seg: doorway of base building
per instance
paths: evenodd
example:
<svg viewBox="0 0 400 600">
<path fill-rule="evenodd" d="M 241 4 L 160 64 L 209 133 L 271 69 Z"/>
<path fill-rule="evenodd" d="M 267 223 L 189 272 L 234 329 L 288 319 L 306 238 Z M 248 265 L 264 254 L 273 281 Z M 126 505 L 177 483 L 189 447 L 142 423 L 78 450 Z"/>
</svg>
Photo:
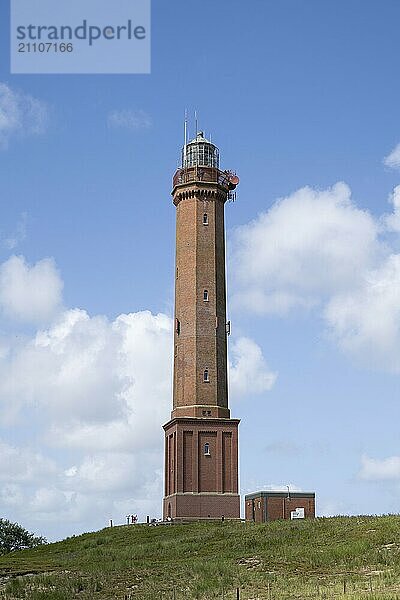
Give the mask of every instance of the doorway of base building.
<svg viewBox="0 0 400 600">
<path fill-rule="evenodd" d="M 168 507 L 168 511 L 167 515 L 168 519 L 171 519 L 171 505 L 169 502 Z"/>
</svg>

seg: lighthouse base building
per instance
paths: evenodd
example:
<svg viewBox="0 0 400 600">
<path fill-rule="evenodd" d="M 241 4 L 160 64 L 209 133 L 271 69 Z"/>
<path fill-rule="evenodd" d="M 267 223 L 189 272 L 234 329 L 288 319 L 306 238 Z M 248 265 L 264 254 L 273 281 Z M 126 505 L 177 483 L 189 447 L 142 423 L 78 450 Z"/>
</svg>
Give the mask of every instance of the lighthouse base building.
<svg viewBox="0 0 400 600">
<path fill-rule="evenodd" d="M 181 418 L 172 420 L 164 426 L 166 441 L 165 471 L 166 491 L 163 514 L 165 518 L 202 519 L 240 518 L 240 497 L 238 493 L 238 419 L 200 419 Z"/>
</svg>

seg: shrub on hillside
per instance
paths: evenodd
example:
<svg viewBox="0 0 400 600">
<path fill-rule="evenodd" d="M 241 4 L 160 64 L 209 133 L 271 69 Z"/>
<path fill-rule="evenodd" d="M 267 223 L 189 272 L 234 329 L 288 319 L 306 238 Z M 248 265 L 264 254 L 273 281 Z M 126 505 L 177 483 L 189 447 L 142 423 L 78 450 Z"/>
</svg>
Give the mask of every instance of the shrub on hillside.
<svg viewBox="0 0 400 600">
<path fill-rule="evenodd" d="M 0 519 L 0 555 L 6 554 L 14 551 L 33 548 L 39 545 L 47 543 L 46 539 L 43 537 L 37 537 L 33 534 L 29 532 L 17 523 L 12 523 L 6 519 Z"/>
</svg>

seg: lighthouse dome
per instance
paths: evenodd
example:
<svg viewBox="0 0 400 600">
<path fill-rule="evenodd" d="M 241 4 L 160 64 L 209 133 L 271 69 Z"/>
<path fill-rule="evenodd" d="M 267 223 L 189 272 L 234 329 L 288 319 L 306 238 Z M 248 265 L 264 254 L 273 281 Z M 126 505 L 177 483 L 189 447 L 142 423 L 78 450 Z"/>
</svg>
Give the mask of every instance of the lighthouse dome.
<svg viewBox="0 0 400 600">
<path fill-rule="evenodd" d="M 189 167 L 194 167 L 199 166 L 204 167 L 219 168 L 219 150 L 215 145 L 204 137 L 204 133 L 200 131 L 193 140 L 192 140 L 183 148 L 182 157 L 182 163 L 184 168 Z"/>
</svg>

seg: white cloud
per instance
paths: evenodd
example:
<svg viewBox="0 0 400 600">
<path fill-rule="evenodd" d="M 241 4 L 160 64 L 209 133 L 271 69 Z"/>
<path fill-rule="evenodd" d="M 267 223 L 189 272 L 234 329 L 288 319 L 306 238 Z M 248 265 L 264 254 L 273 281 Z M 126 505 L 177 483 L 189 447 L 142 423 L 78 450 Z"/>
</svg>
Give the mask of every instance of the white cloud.
<svg viewBox="0 0 400 600">
<path fill-rule="evenodd" d="M 334 337 L 342 349 L 358 359 L 372 367 L 396 372 L 400 372 L 400 255 L 390 255 L 378 269 L 367 271 L 364 275 L 364 279 L 358 287 L 345 293 L 336 295 L 328 304 L 324 313 L 326 320 L 332 331 Z"/>
<path fill-rule="evenodd" d="M 6 315 L 19 320 L 37 323 L 44 322 L 52 318 L 61 305 L 63 285 L 53 259 L 44 259 L 31 266 L 26 263 L 23 257 L 13 256 L 0 265 L 0 307 Z"/>
<path fill-rule="evenodd" d="M 400 456 L 393 456 L 383 459 L 374 459 L 363 455 L 361 469 L 359 475 L 361 479 L 374 481 L 389 480 L 396 480 L 400 479 Z"/>
<path fill-rule="evenodd" d="M 22 507 L 24 499 L 22 491 L 19 485 L 7 483 L 8 484 L 3 484 L 0 488 L 0 506 L 2 506 L 3 514 L 8 510 L 12 509 L 15 507 L 18 511 L 18 507 Z"/>
<path fill-rule="evenodd" d="M 395 187 L 392 194 L 390 195 L 389 200 L 393 207 L 393 213 L 384 216 L 383 221 L 385 226 L 389 231 L 400 232 L 400 185 Z"/>
<path fill-rule="evenodd" d="M 287 484 L 289 485 L 281 484 L 269 484 L 263 488 L 262 489 L 266 491 L 277 491 L 281 492 L 284 491 L 288 491 L 288 487 L 289 487 L 289 491 L 294 492 L 303 492 L 302 488 L 294 484 Z"/>
<path fill-rule="evenodd" d="M 261 491 L 282 492 L 288 492 L 288 486 L 290 492 L 303 492 L 302 488 L 301 488 L 296 485 L 291 483 L 285 484 L 280 483 L 280 484 L 271 483 L 267 484 L 263 484 L 255 483 L 252 487 L 246 490 L 246 493 L 253 493 L 255 489 Z"/>
<path fill-rule="evenodd" d="M 384 164 L 388 167 L 394 169 L 399 169 L 400 167 L 400 144 L 398 144 L 389 154 L 389 155 L 384 158 Z"/>
<path fill-rule="evenodd" d="M 13 484 L 20 482 L 34 482 L 38 483 L 54 475 L 56 471 L 56 466 L 54 462 L 32 448 L 23 448 L 12 446 L 0 440 L 0 481 L 4 483 Z"/>
<path fill-rule="evenodd" d="M 233 271 L 237 274 L 234 280 L 234 307 L 260 314 L 267 313 L 287 314 L 287 312 L 306 308 L 324 320 L 331 337 L 345 353 L 367 366 L 393 372 L 400 372 L 400 254 L 391 249 L 387 233 L 400 231 L 400 185 L 395 188 L 389 199 L 394 211 L 379 218 L 357 208 L 352 201 L 349 188 L 342 183 L 327 190 L 319 191 L 304 188 L 275 204 L 253 222 L 239 229 L 233 240 Z"/>
<path fill-rule="evenodd" d="M 109 113 L 107 121 L 109 128 L 116 129 L 126 129 L 132 131 L 136 131 L 142 129 L 149 129 L 152 125 L 152 119 L 145 111 L 141 110 L 115 110 Z"/>
<path fill-rule="evenodd" d="M 260 347 L 252 340 L 248 338 L 242 337 L 234 342 L 230 350 L 231 364 L 230 362 L 229 376 L 230 388 L 232 397 L 238 397 L 253 394 L 260 394 L 271 389 L 277 379 L 277 374 L 271 371 L 265 361 Z"/>
<path fill-rule="evenodd" d="M 60 515 L 68 507 L 68 494 L 57 488 L 53 487 L 40 487 L 35 492 L 27 508 L 34 513 L 46 517 L 50 514 L 56 514 Z"/>
<path fill-rule="evenodd" d="M 353 514 L 357 514 L 357 510 L 350 503 L 350 505 L 340 500 L 333 499 L 335 500 L 320 499 L 317 504 L 318 510 L 318 516 L 325 517 L 332 517 L 336 516 Z"/>
<path fill-rule="evenodd" d="M 140 489 L 150 477 L 152 481 L 156 478 L 161 489 L 162 479 L 159 475 L 161 454 L 157 451 L 153 453 L 116 452 L 98 453 L 85 456 L 80 464 L 69 470 L 69 477 L 65 481 L 66 487 L 75 491 L 79 489 L 82 493 L 111 494 L 119 499 L 128 497 L 133 491 L 136 496 L 140 491 Z M 159 423 L 156 432 L 161 435 Z"/>
<path fill-rule="evenodd" d="M 45 103 L 29 95 L 17 92 L 4 83 L 0 83 L 0 148 L 6 149 L 12 136 L 21 136 L 42 134 L 46 130 L 48 118 L 48 109 Z"/>
<path fill-rule="evenodd" d="M 149 444 L 154 437 L 149 431 L 153 418 L 161 422 L 170 398 L 170 376 L 171 319 L 164 315 L 156 315 L 146 312 L 120 316 L 112 323 L 102 316 L 91 317 L 83 310 L 74 309 L 63 312 L 49 329 L 38 332 L 35 337 L 0 357 L 0 396 L 3 400 L 3 413 L 8 404 L 10 411 L 15 411 L 17 406 L 29 405 L 43 408 L 52 426 L 50 436 L 57 442 L 86 447 L 104 446 L 118 448 L 127 444 L 138 447 L 142 443 Z"/>
<path fill-rule="evenodd" d="M 133 430 L 135 423 L 130 423 L 127 417 L 98 423 L 86 423 L 81 420 L 75 421 L 71 423 L 53 423 L 49 429 L 46 438 L 47 442 L 51 445 L 66 448 L 76 448 L 90 452 L 97 450 L 105 452 L 118 449 L 122 451 L 133 450 L 138 450 L 140 446 L 147 443 L 151 445 L 158 440 L 154 436 L 154 434 L 147 438 L 144 436 L 135 436 Z M 136 424 L 139 429 L 143 423 L 140 418 Z M 112 397 L 109 402 L 114 403 L 114 399 Z M 164 416 L 164 420 L 166 419 L 167 411 Z"/>
<path fill-rule="evenodd" d="M 121 520 L 119 511 L 130 504 L 133 510 L 159 511 L 162 494 L 163 433 L 161 425 L 168 420 L 171 407 L 171 372 L 172 320 L 166 315 L 152 315 L 149 311 L 119 316 L 112 323 L 104 317 L 90 317 L 84 310 L 65 310 L 48 329 L 40 331 L 31 339 L 24 339 L 0 355 L 0 411 L 3 418 L 10 412 L 14 419 L 13 430 L 19 425 L 29 430 L 33 422 L 36 442 L 43 449 L 44 455 L 35 453 L 30 448 L 12 448 L 0 445 L 0 477 L 1 485 L 0 505 L 7 514 L 22 522 L 29 519 L 34 529 L 39 521 L 46 523 L 46 532 L 57 531 L 56 536 L 75 530 L 104 526 L 110 516 Z M 149 489 L 156 490 L 149 505 L 147 494 Z"/>
<path fill-rule="evenodd" d="M 319 304 L 326 298 L 360 281 L 364 270 L 376 261 L 381 251 L 377 238 L 378 226 L 370 214 L 357 208 L 352 201 L 350 190 L 346 184 L 339 183 L 327 190 L 317 191 L 307 187 L 299 190 L 290 196 L 275 203 L 267 212 L 260 214 L 256 220 L 238 230 L 233 241 L 234 303 L 236 307 L 261 313 L 273 313 L 284 314 L 296 307 L 309 308 Z"/>
</svg>

